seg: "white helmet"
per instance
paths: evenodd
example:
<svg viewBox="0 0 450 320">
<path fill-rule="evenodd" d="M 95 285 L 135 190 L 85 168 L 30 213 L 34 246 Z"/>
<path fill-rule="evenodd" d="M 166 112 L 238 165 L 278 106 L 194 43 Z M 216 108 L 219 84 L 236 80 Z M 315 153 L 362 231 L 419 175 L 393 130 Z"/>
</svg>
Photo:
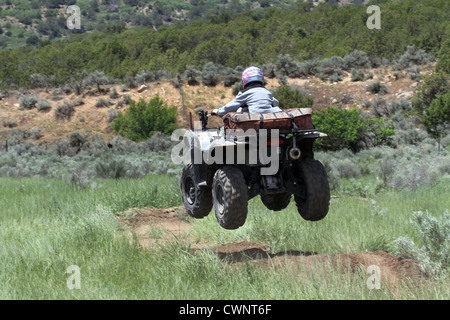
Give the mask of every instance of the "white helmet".
<svg viewBox="0 0 450 320">
<path fill-rule="evenodd" d="M 244 70 L 243 74 L 242 75 L 242 82 L 244 86 L 251 82 L 256 81 L 264 82 L 264 76 L 263 71 L 259 68 L 253 66 Z"/>
</svg>

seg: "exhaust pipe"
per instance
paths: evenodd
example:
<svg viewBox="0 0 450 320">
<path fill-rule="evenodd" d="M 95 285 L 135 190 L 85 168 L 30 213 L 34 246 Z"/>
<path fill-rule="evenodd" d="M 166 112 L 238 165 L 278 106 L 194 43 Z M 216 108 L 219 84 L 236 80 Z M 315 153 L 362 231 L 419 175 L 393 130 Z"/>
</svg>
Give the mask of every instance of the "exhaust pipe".
<svg viewBox="0 0 450 320">
<path fill-rule="evenodd" d="M 298 160 L 301 156 L 301 151 L 300 149 L 296 147 L 292 147 L 289 151 L 289 156 L 291 160 Z"/>
<path fill-rule="evenodd" d="M 289 149 L 288 153 L 291 160 L 298 160 L 301 156 L 301 151 L 296 145 L 296 138 L 294 135 L 293 140 L 293 144 L 292 148 Z"/>
</svg>

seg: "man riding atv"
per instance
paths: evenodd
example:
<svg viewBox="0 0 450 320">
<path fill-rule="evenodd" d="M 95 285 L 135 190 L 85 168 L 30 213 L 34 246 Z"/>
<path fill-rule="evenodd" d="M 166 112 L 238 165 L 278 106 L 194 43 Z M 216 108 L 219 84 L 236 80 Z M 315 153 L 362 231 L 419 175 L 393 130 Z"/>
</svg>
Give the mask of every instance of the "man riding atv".
<svg viewBox="0 0 450 320">
<path fill-rule="evenodd" d="M 277 211 L 286 209 L 293 195 L 299 213 L 305 220 L 314 221 L 323 219 L 328 213 L 330 197 L 330 191 L 326 172 L 322 164 L 314 159 L 313 146 L 314 140 L 327 135 L 317 131 L 312 124 L 311 109 L 297 109 L 281 110 L 278 102 L 264 86 L 263 72 L 259 68 L 251 67 L 243 71 L 242 80 L 244 88 L 232 102 L 210 113 L 222 116 L 224 127 L 208 128 L 208 114 L 205 110 L 199 112 L 202 128 L 188 130 L 183 140 L 190 152 L 190 162 L 184 166 L 180 183 L 180 189 L 183 203 L 189 215 L 199 219 L 208 215 L 213 207 L 218 222 L 224 229 L 237 229 L 245 223 L 248 211 L 247 205 L 251 198 L 260 195 L 262 203 L 270 210 Z"/>
</svg>

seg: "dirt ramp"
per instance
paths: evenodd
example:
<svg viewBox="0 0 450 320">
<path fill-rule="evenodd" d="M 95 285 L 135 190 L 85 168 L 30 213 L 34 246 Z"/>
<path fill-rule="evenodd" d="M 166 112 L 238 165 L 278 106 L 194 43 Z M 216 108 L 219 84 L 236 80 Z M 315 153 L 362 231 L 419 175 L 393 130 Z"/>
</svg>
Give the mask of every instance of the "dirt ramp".
<svg viewBox="0 0 450 320">
<path fill-rule="evenodd" d="M 339 265 L 346 271 L 354 273 L 360 270 L 368 270 L 369 267 L 375 267 L 379 271 L 380 277 L 385 284 L 392 288 L 396 287 L 405 279 L 422 279 L 423 277 L 417 263 L 413 260 L 400 257 L 391 254 L 385 251 L 374 251 L 376 252 L 371 252 L 348 254 L 336 254 L 330 257 L 335 265 Z"/>
<path fill-rule="evenodd" d="M 191 250 L 193 254 L 206 250 L 214 252 L 218 258 L 233 268 L 240 268 L 243 263 L 251 263 L 278 272 L 290 271 L 296 273 L 301 277 L 316 279 L 318 274 L 322 280 L 326 282 L 329 275 L 339 275 L 360 281 L 362 277 L 369 277 L 369 270 L 377 270 L 383 287 L 389 289 L 395 296 L 404 283 L 411 283 L 416 286 L 427 280 L 421 273 L 415 261 L 395 256 L 385 251 L 354 253 L 320 253 L 291 250 L 276 252 L 271 251 L 265 244 L 253 241 L 243 241 L 227 243 L 217 245 L 204 240 L 199 242 L 192 238 L 190 231 L 192 219 L 186 213 L 183 206 L 166 209 L 145 208 L 139 209 L 129 209 L 119 214 L 120 221 L 125 225 L 130 237 L 138 240 L 142 247 L 153 250 L 174 241 L 180 241 L 192 244 Z"/>
<path fill-rule="evenodd" d="M 182 239 L 186 237 L 188 233 L 187 232 L 190 227 L 189 219 L 186 215 L 184 207 L 175 207 L 166 209 L 144 208 L 137 209 L 133 208 L 127 210 L 119 214 L 120 221 L 129 227 L 129 234 L 135 236 L 143 247 L 149 248 L 157 244 L 163 244 L 178 239 Z"/>
<path fill-rule="evenodd" d="M 298 251 L 294 250 L 290 250 L 282 252 L 274 253 L 269 252 L 265 245 L 260 243 L 255 242 L 241 241 L 243 242 L 228 243 L 213 247 L 213 251 L 216 252 L 217 256 L 222 260 L 232 263 L 242 262 L 243 261 L 256 260 L 262 263 L 267 262 L 271 259 L 277 257 L 282 260 L 289 259 L 294 257 L 309 256 L 315 253 Z"/>
</svg>

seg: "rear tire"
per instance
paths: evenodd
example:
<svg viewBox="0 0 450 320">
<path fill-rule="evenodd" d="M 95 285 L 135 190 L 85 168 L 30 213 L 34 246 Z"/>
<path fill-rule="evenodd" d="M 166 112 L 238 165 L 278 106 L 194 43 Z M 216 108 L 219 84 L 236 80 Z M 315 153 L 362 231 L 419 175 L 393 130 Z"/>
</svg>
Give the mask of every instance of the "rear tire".
<svg viewBox="0 0 450 320">
<path fill-rule="evenodd" d="M 217 220 L 222 227 L 230 230 L 238 228 L 245 224 L 248 210 L 248 199 L 247 188 L 243 174 L 238 168 L 231 166 L 224 166 L 224 167 L 216 171 L 213 180 L 212 190 L 215 213 Z"/>
<path fill-rule="evenodd" d="M 325 218 L 329 210 L 330 195 L 330 191 L 328 179 L 326 172 L 323 166 L 319 161 L 312 159 L 306 159 L 299 162 L 297 166 L 299 176 L 304 181 L 305 187 L 305 192 L 303 196 L 295 195 L 295 201 L 300 214 L 305 220 L 312 221 L 317 221 Z"/>
<path fill-rule="evenodd" d="M 191 216 L 195 218 L 200 219 L 208 215 L 212 209 L 213 204 L 212 201 L 212 192 L 210 187 L 198 187 L 195 182 L 193 168 L 192 164 L 188 164 L 183 168 L 180 185 L 182 200 L 186 209 L 187 213 Z"/>
<path fill-rule="evenodd" d="M 285 192 L 285 193 L 261 195 L 261 200 L 266 207 L 270 210 L 276 211 L 280 211 L 286 208 L 289 204 L 291 200 L 291 193 Z"/>
</svg>

